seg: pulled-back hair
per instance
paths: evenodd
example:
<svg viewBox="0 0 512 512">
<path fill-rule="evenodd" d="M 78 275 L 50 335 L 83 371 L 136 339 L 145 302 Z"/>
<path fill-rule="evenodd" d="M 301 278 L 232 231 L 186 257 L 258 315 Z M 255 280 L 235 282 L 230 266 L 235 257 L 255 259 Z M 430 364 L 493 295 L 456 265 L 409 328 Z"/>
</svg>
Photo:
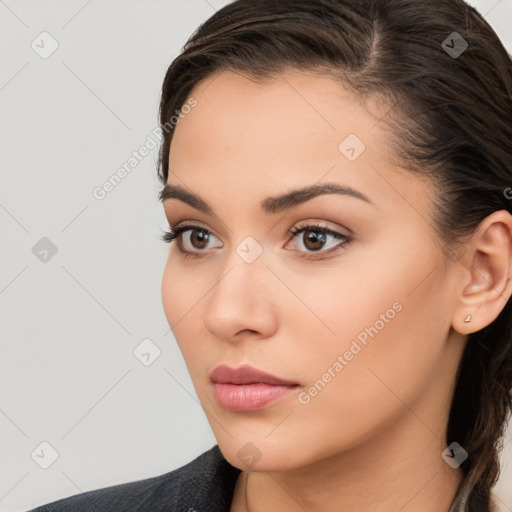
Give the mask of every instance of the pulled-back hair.
<svg viewBox="0 0 512 512">
<path fill-rule="evenodd" d="M 227 5 L 198 27 L 168 69 L 163 83 L 160 107 L 160 122 L 163 134 L 159 158 L 158 178 L 165 184 L 169 173 L 169 152 L 173 133 L 169 121 L 185 103 L 193 87 L 216 71 L 231 70 L 257 81 L 276 76 L 289 69 L 325 73 L 364 98 L 379 98 L 387 108 L 382 122 L 389 128 L 391 152 L 405 168 L 429 177 L 435 188 L 433 225 L 449 258 L 457 259 L 464 247 L 463 238 L 473 233 L 483 219 L 498 210 L 512 211 L 512 61 L 495 32 L 474 8 L 459 0 L 239 0 Z M 488 511 L 490 494 L 500 475 L 499 457 L 512 404 L 512 303 L 510 299 L 498 317 L 487 327 L 470 334 L 457 374 L 448 423 L 446 446 L 455 441 L 469 453 L 468 459 L 459 466 L 464 476 L 459 488 L 469 489 L 466 511 Z"/>
</svg>

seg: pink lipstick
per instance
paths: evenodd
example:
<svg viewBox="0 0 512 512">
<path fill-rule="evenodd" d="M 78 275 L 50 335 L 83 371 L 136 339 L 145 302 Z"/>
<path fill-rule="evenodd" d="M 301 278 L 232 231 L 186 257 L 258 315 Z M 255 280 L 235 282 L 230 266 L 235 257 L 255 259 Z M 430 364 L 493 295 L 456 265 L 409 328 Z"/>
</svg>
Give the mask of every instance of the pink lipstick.
<svg viewBox="0 0 512 512">
<path fill-rule="evenodd" d="M 219 365 L 211 372 L 210 377 L 213 384 L 217 401 L 221 407 L 231 411 L 252 411 L 261 409 L 283 398 L 293 392 L 300 384 L 280 378 L 247 365 L 236 368 L 231 368 L 226 365 Z"/>
</svg>

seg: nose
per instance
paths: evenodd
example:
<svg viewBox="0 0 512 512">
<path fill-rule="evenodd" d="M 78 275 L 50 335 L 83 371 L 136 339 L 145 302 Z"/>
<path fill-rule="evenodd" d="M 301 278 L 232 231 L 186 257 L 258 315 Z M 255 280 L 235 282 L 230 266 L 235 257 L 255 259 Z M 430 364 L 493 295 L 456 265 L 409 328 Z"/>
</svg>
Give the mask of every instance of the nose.
<svg viewBox="0 0 512 512">
<path fill-rule="evenodd" d="M 203 323 L 207 330 L 220 339 L 232 342 L 238 342 L 243 338 L 249 337 L 264 338 L 270 337 L 275 333 L 278 324 L 276 304 L 271 300 L 277 296 L 272 293 L 272 287 L 277 285 L 273 275 L 264 263 L 263 258 L 252 263 L 247 263 L 236 255 L 230 259 L 230 264 L 225 272 L 219 279 L 207 297 L 208 302 L 206 308 Z"/>
</svg>

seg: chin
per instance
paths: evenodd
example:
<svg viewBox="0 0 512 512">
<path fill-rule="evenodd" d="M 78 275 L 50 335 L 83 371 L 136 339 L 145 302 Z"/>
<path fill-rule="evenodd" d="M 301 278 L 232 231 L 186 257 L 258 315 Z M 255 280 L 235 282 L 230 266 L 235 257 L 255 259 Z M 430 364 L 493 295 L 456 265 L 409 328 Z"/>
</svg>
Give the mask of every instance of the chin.
<svg viewBox="0 0 512 512">
<path fill-rule="evenodd" d="M 288 437 L 289 444 L 283 442 L 277 435 L 273 441 L 263 438 L 252 438 L 247 435 L 242 438 L 227 438 L 221 441 L 217 441 L 221 451 L 230 464 L 246 472 L 277 471 L 281 471 L 293 469 L 309 463 L 299 442 L 296 446 Z"/>
</svg>

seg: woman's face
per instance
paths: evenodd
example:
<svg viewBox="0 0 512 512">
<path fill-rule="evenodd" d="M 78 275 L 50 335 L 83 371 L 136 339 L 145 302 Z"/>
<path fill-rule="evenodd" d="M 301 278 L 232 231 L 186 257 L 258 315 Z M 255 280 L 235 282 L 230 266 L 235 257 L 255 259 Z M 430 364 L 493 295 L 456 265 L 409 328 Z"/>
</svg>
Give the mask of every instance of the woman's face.
<svg viewBox="0 0 512 512">
<path fill-rule="evenodd" d="M 195 106 L 183 110 L 172 139 L 168 184 L 199 197 L 211 209 L 210 213 L 175 197 L 164 200 L 165 215 L 173 228 L 184 224 L 200 226 L 181 235 L 181 253 L 178 239 L 171 243 L 162 281 L 162 298 L 166 316 L 184 357 L 197 394 L 224 455 L 232 464 L 244 469 L 266 470 L 298 467 L 372 443 L 377 447 L 395 429 L 406 426 L 405 444 L 436 437 L 441 451 L 446 447 L 442 436 L 451 398 L 449 394 L 463 345 L 451 328 L 454 294 L 455 265 L 444 254 L 432 226 L 432 189 L 411 172 L 392 165 L 385 156 L 389 154 L 382 120 L 389 106 L 367 111 L 353 95 L 329 78 L 290 72 L 259 84 L 230 72 L 221 72 L 195 87 L 191 94 Z M 220 363 L 235 368 L 246 364 L 297 384 L 282 398 L 255 410 L 235 410 L 219 403 L 209 373 Z M 330 183 L 353 193 L 300 194 L 295 200 L 278 201 L 281 195 Z M 294 234 L 289 231 L 316 224 L 336 234 L 325 234 L 312 227 Z"/>
</svg>

